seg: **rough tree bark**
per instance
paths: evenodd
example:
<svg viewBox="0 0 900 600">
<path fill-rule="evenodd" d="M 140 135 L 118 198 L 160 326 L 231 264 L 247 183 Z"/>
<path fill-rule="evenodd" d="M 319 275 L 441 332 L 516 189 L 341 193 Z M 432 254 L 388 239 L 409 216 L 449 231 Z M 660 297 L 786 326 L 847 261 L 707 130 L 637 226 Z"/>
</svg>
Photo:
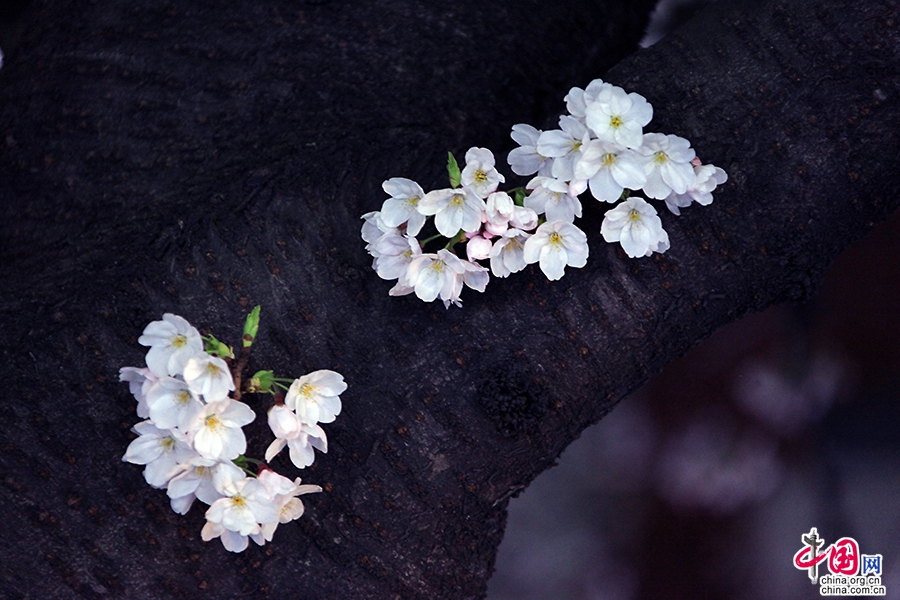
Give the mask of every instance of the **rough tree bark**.
<svg viewBox="0 0 900 600">
<path fill-rule="evenodd" d="M 0 531 L 1 587 L 7 597 L 195 597 L 199 590 L 225 597 L 263 594 L 308 598 L 475 598 L 483 595 L 503 528 L 507 500 L 549 465 L 578 434 L 669 361 L 724 324 L 773 303 L 810 295 L 835 255 L 898 205 L 900 15 L 896 1 L 809 0 L 717 3 L 670 38 L 603 71 L 634 48 L 652 4 L 611 2 L 527 3 L 306 2 L 182 3 L 141 0 L 81 3 L 47 0 L 30 10 L 0 78 L 2 101 L 0 344 L 5 369 L 0 414 L 5 522 Z M 358 233 L 361 213 L 379 208 L 381 180 L 402 174 L 430 187 L 443 180 L 442 153 L 475 145 L 508 150 L 508 130 L 515 122 L 545 123 L 561 110 L 564 91 L 598 76 L 646 96 L 656 108 L 652 129 L 690 138 L 701 157 L 725 168 L 731 178 L 712 206 L 661 216 L 673 244 L 667 254 L 632 261 L 598 236 L 603 206 L 588 202 L 589 265 L 551 284 L 536 270 L 490 284 L 484 296 L 466 291 L 462 310 L 386 296 L 390 286 L 372 273 Z M 119 462 L 137 419 L 126 386 L 117 382 L 117 369 L 143 361 L 136 338 L 145 324 L 170 311 L 234 340 L 243 315 L 254 303 L 263 305 L 263 326 L 251 363 L 289 376 L 324 367 L 339 370 L 350 384 L 341 418 L 327 427 L 331 450 L 302 476 L 328 490 L 307 500 L 303 519 L 278 531 L 274 543 L 236 556 L 200 540 L 201 510 L 182 517 L 169 510 L 165 494 L 144 484 L 139 468 Z M 262 418 L 250 431 L 250 454 L 261 455 L 268 440 Z"/>
</svg>

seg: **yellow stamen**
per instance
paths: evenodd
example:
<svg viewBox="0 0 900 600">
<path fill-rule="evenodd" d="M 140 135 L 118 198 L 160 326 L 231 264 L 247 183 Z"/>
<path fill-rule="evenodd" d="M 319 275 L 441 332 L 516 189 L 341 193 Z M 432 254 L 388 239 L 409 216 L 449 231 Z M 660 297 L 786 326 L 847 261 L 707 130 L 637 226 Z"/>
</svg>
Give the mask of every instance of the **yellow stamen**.
<svg viewBox="0 0 900 600">
<path fill-rule="evenodd" d="M 549 235 L 549 240 L 550 244 L 557 245 L 561 244 L 562 242 L 562 237 L 557 232 L 553 232 L 553 233 Z"/>
<path fill-rule="evenodd" d="M 604 167 L 608 167 L 615 163 L 617 155 L 612 153 L 608 153 L 603 155 L 602 162 Z"/>
<path fill-rule="evenodd" d="M 222 369 L 213 363 L 209 362 L 206 367 L 207 372 L 212 376 L 217 376 L 222 373 Z"/>
<path fill-rule="evenodd" d="M 480 169 L 475 171 L 474 177 L 475 181 L 479 183 L 483 183 L 487 182 L 488 178 L 487 173 L 483 170 Z"/>
<path fill-rule="evenodd" d="M 668 161 L 668 158 L 665 152 L 661 151 L 657 151 L 654 157 L 654 161 L 659 164 L 662 164 Z"/>
<path fill-rule="evenodd" d="M 171 346 L 175 348 L 179 348 L 183 346 L 187 343 L 187 339 L 184 335 L 178 334 L 172 339 Z"/>
<path fill-rule="evenodd" d="M 623 123 L 622 119 L 618 116 L 613 116 L 610 120 L 610 126 L 617 129 L 623 125 Z"/>
</svg>

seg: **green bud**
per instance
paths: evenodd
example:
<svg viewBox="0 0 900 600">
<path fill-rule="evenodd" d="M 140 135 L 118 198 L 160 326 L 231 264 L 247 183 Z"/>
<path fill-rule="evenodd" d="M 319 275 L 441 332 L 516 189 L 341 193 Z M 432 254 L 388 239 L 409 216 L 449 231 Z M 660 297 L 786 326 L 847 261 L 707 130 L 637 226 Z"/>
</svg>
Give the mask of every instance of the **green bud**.
<svg viewBox="0 0 900 600">
<path fill-rule="evenodd" d="M 455 158 L 451 152 L 448 152 L 448 161 L 447 168 L 449 175 L 451 187 L 456 188 L 460 186 L 461 180 L 461 172 Z"/>
<path fill-rule="evenodd" d="M 247 391 L 250 393 L 275 393 L 274 382 L 274 372 L 270 370 L 260 370 L 250 378 Z"/>
<path fill-rule="evenodd" d="M 259 324 L 261 307 L 257 305 L 248 316 L 245 322 L 243 333 L 243 347 L 247 347 L 251 346 L 257 335 Z"/>
<path fill-rule="evenodd" d="M 209 354 L 225 359 L 233 359 L 234 355 L 233 350 L 228 346 L 211 335 L 202 338 L 204 339 L 204 350 Z"/>
</svg>

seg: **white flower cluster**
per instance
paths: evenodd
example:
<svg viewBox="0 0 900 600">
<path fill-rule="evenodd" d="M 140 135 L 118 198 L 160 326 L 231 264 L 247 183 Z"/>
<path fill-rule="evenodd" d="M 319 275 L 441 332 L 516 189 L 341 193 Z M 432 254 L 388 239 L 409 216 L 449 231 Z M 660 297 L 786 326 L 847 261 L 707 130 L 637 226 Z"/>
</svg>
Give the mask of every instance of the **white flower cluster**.
<svg viewBox="0 0 900 600">
<path fill-rule="evenodd" d="M 490 273 L 503 278 L 535 262 L 551 281 L 563 277 L 566 266 L 584 267 L 588 256 L 587 236 L 573 222 L 583 214 L 579 196 L 587 191 L 601 202 L 620 203 L 606 213 L 600 229 L 606 242 L 619 242 L 627 255 L 634 258 L 667 251 L 670 241 L 656 210 L 644 199 L 630 194 L 640 191 L 650 199 L 663 200 L 674 215 L 693 202 L 706 206 L 712 202 L 712 191 L 728 179 L 722 168 L 701 164 L 689 142 L 679 136 L 643 132 L 654 112 L 645 98 L 598 79 L 584 89 L 572 88 L 565 98 L 569 114 L 560 117 L 558 130 L 542 131 L 525 124 L 514 125 L 511 138 L 521 145 L 507 157 L 512 171 L 521 176 L 535 175 L 522 190 L 496 191 L 504 176 L 497 171 L 491 151 L 472 147 L 466 154 L 465 168 L 460 172 L 451 154 L 448 167 L 452 187 L 425 193 L 418 184 L 406 178 L 391 178 L 382 185 L 389 197 L 380 210 L 363 215 L 362 236 L 373 259 L 373 269 L 385 280 L 397 280 L 390 295 L 414 294 L 428 303 L 439 297 L 445 304 L 461 305 L 460 293 L 464 285 L 483 292 L 489 280 L 488 269 L 475 261 L 490 259 Z M 430 215 L 438 234 L 420 242 L 417 238 Z M 427 254 L 424 245 L 441 237 L 449 240 L 444 248 Z M 467 261 L 454 254 L 453 247 L 465 240 Z"/>
<path fill-rule="evenodd" d="M 145 368 L 125 367 L 120 370 L 120 381 L 127 381 L 137 401 L 137 415 L 144 420 L 132 429 L 139 435 L 128 447 L 122 460 L 145 466 L 144 477 L 152 487 L 166 489 L 174 512 L 186 514 L 196 498 L 209 506 L 201 536 L 204 542 L 219 537 L 227 551 L 243 552 L 251 538 L 260 546 L 271 540 L 278 524 L 296 520 L 305 511 L 299 495 L 322 491 L 318 485 L 302 485 L 299 478 L 292 481 L 261 463 L 257 477 L 247 469 L 248 462 L 260 462 L 243 457 L 247 444 L 242 427 L 255 419 L 256 413 L 246 404 L 230 397 L 236 386 L 227 361 L 208 349 L 198 331 L 182 317 L 165 313 L 163 320 L 150 323 L 137 341 L 148 348 Z M 327 452 L 326 435 L 317 422 L 332 422 L 341 409 L 339 396 L 347 387 L 339 373 L 319 370 L 294 381 L 287 395 L 287 405 L 276 402 L 269 412 L 269 422 L 276 438 L 266 455 L 267 461 L 289 444 L 292 462 L 300 469 L 313 463 L 313 447 Z M 260 387 L 259 377 L 272 372 L 259 372 L 252 382 L 250 391 L 274 392 L 274 377 Z M 244 351 L 248 351 L 257 330 L 254 325 L 244 337 Z M 230 349 L 212 339 L 231 356 Z M 258 324 L 258 308 L 254 313 Z"/>
</svg>

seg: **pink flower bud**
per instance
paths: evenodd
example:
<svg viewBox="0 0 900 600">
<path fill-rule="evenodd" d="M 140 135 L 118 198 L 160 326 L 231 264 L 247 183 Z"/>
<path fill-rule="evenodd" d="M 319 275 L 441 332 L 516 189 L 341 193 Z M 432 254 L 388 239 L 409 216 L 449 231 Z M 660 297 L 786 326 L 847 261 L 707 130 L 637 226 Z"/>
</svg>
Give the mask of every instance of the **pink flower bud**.
<svg viewBox="0 0 900 600">
<path fill-rule="evenodd" d="M 466 247 L 467 255 L 470 261 L 489 258 L 492 245 L 491 241 L 478 235 L 477 237 L 471 238 Z"/>
</svg>

